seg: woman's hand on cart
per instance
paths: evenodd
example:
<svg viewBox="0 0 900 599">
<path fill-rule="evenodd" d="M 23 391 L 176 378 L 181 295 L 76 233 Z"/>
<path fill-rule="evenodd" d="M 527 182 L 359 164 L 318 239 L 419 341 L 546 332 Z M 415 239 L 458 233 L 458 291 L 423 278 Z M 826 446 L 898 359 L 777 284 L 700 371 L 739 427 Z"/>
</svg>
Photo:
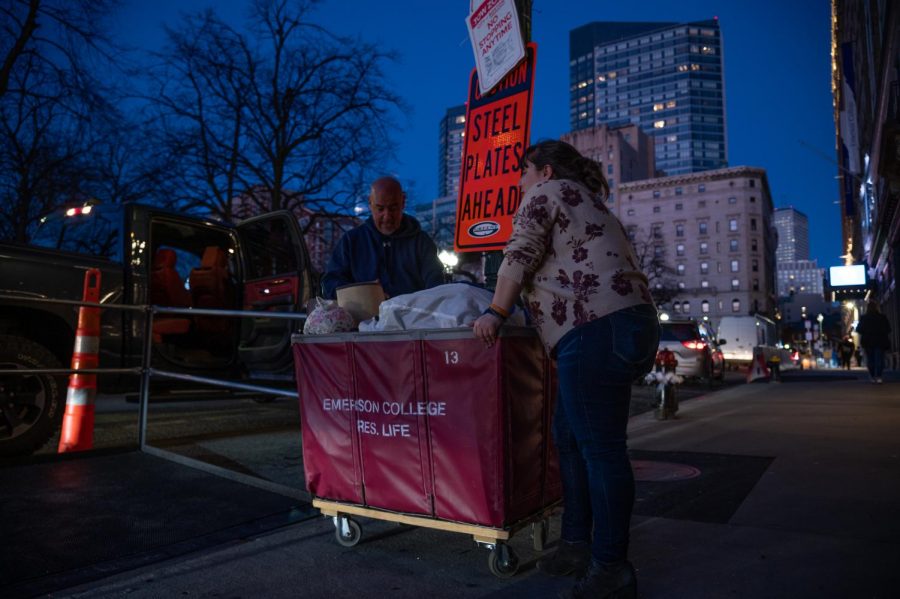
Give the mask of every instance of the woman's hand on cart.
<svg viewBox="0 0 900 599">
<path fill-rule="evenodd" d="M 492 347 L 497 336 L 500 327 L 503 321 L 501 317 L 489 312 L 484 314 L 472 323 L 473 331 L 476 337 L 482 340 L 487 348 Z"/>
</svg>

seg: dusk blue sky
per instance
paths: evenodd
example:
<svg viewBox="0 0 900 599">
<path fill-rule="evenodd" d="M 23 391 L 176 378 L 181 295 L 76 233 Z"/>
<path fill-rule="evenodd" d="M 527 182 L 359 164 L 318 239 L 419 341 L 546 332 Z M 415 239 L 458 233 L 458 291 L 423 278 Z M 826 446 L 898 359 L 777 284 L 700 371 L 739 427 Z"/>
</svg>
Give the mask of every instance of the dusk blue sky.
<svg viewBox="0 0 900 599">
<path fill-rule="evenodd" d="M 809 216 L 811 256 L 819 260 L 819 267 L 841 264 L 840 217 L 834 155 L 835 140 L 830 85 L 830 8 L 828 0 L 740 0 L 716 2 L 698 0 L 621 2 L 577 0 L 534 0 L 532 38 L 539 45 L 531 139 L 557 138 L 568 130 L 568 31 L 591 21 L 693 21 L 719 17 L 724 43 L 726 107 L 729 164 L 766 168 L 775 207 L 793 206 Z M 357 35 L 395 51 L 400 59 L 388 67 L 388 76 L 412 111 L 398 118 L 396 161 L 390 173 L 415 183 L 410 192 L 412 202 L 428 201 L 437 194 L 438 124 L 448 107 L 465 102 L 467 82 L 474 60 L 464 21 L 469 9 L 469 0 L 413 1 L 332 0 L 321 3 L 313 19 L 338 34 Z M 236 0 L 125 0 L 114 22 L 121 39 L 147 49 L 158 49 L 164 41 L 163 24 L 176 24 L 182 11 L 195 12 L 212 6 L 226 21 L 240 23 L 247 3 Z"/>
</svg>

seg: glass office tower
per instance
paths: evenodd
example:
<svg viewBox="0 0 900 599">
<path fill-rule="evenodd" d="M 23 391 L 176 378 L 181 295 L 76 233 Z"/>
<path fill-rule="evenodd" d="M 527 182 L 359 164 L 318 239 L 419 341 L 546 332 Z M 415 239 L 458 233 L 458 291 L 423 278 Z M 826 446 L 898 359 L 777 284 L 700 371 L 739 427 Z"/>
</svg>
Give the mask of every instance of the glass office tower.
<svg viewBox="0 0 900 599">
<path fill-rule="evenodd" d="M 464 104 L 447 109 L 445 116 L 440 122 L 439 134 L 438 181 L 438 196 L 441 197 L 458 195 L 461 163 L 463 147 L 463 134 L 465 130 L 465 123 L 466 105 Z"/>
<path fill-rule="evenodd" d="M 612 128 L 634 123 L 654 138 L 656 169 L 667 175 L 681 174 L 727 167 L 727 146 L 722 41 L 718 20 L 689 23 L 637 22 L 593 22 L 572 30 L 570 34 L 570 122 L 573 132 L 604 123 Z"/>
</svg>

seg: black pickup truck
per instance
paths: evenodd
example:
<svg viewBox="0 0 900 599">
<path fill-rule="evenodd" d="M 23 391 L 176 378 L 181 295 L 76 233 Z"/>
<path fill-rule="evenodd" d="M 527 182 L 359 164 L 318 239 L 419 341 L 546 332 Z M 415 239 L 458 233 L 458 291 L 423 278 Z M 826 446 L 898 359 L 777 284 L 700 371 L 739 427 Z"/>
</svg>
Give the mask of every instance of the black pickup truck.
<svg viewBox="0 0 900 599">
<path fill-rule="evenodd" d="M 235 224 L 170 212 L 147 206 L 131 205 L 88 205 L 66 208 L 45 217 L 30 245 L 0 244 L 0 370 L 22 368 L 68 368 L 71 362 L 77 319 L 78 306 L 36 301 L 45 298 L 81 301 L 85 272 L 93 267 L 101 271 L 100 303 L 265 311 L 303 312 L 318 285 L 297 220 L 287 211 L 269 213 Z M 290 335 L 302 322 L 275 318 L 165 315 L 155 315 L 152 331 L 152 361 L 156 368 L 222 379 L 265 380 L 292 380 Z M 45 444 L 57 430 L 65 403 L 66 377 L 0 374 L 0 457 L 30 454 Z M 121 368 L 141 366 L 146 313 L 109 308 L 101 311 L 100 368 Z M 139 383 L 135 375 L 104 375 L 97 384 L 101 393 L 136 391 Z"/>
</svg>

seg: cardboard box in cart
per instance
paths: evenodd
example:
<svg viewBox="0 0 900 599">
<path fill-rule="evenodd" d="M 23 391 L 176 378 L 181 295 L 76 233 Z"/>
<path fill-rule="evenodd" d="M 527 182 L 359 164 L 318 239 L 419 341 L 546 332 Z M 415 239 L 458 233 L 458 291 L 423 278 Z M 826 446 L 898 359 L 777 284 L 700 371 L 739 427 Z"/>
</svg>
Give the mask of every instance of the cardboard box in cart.
<svg viewBox="0 0 900 599">
<path fill-rule="evenodd" d="M 338 540 L 350 546 L 358 540 L 359 526 L 348 517 L 358 515 L 468 533 L 492 549 L 489 565 L 496 575 L 512 575 L 516 559 L 504 541 L 525 524 L 535 523 L 535 546 L 542 545 L 549 511 L 558 503 L 561 493 L 550 429 L 555 378 L 534 329 L 506 327 L 495 345 L 488 349 L 468 328 L 292 337 L 301 410 L 303 455 L 307 487 L 323 513 L 335 516 Z"/>
</svg>

